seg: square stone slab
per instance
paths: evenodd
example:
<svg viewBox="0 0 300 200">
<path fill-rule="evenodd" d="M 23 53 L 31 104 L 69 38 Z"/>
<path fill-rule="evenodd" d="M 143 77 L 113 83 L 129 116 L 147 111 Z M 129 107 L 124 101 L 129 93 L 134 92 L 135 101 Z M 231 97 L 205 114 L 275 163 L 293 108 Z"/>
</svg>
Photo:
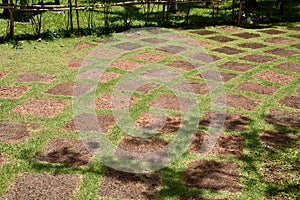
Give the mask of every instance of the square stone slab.
<svg viewBox="0 0 300 200">
<path fill-rule="evenodd" d="M 88 113 L 84 113 L 74 117 L 74 118 L 65 124 L 63 128 L 68 131 L 77 131 L 75 130 L 84 131 L 95 131 L 103 133 L 103 132 L 106 133 L 110 127 L 111 127 L 115 124 L 115 120 L 113 115 L 101 114 L 96 114 L 98 115 Z"/>
<path fill-rule="evenodd" d="M 228 47 L 224 46 L 226 47 L 223 47 L 212 50 L 220 53 L 223 53 L 229 55 L 233 55 L 245 52 L 243 50 L 239 50 L 234 48 Z"/>
<path fill-rule="evenodd" d="M 166 65 L 168 66 L 175 69 L 185 70 L 187 71 L 195 69 L 195 67 L 192 63 L 185 61 L 179 60 L 175 60 L 177 61 L 174 61 Z"/>
<path fill-rule="evenodd" d="M 109 58 L 113 58 L 115 56 L 119 54 L 119 52 L 111 50 L 103 49 L 95 48 L 97 49 L 95 49 L 90 52 L 89 52 L 87 56 L 89 57 L 93 57 L 101 59 L 105 58 L 105 59 Z"/>
<path fill-rule="evenodd" d="M 120 77 L 121 75 L 121 74 L 113 72 L 110 72 L 104 71 L 99 81 L 103 83 L 107 83 L 116 79 Z"/>
<path fill-rule="evenodd" d="M 30 87 L 26 86 L 11 86 L 4 85 L 0 86 L 0 98 L 19 98 L 24 95 L 24 94 L 28 89 Z"/>
<path fill-rule="evenodd" d="M 289 83 L 295 79 L 295 77 L 293 76 L 282 74 L 268 70 L 265 70 L 258 72 L 251 77 L 264 80 L 271 82 L 274 82 L 279 83 L 285 85 Z"/>
<path fill-rule="evenodd" d="M 151 53 L 145 52 L 143 53 L 141 53 L 133 56 L 132 58 L 139 60 L 145 61 L 148 62 L 158 62 L 166 58 L 166 56 L 158 54 Z"/>
<path fill-rule="evenodd" d="M 245 131 L 246 129 L 246 125 L 247 125 L 249 121 L 249 117 L 245 115 L 229 113 L 221 113 L 217 111 L 205 111 L 199 123 L 199 125 L 209 127 L 212 119 L 211 113 L 214 113 L 213 118 L 214 116 L 211 126 L 217 128 L 221 128 L 223 127 L 228 130 L 237 131 Z M 221 118 L 222 120 L 223 116 L 225 116 L 225 120 L 223 125 Z"/>
<path fill-rule="evenodd" d="M 99 189 L 99 196 L 102 197 L 112 198 L 129 199 L 134 199 L 147 200 L 151 199 L 156 200 L 158 199 L 157 193 L 158 189 L 161 184 L 161 179 L 160 175 L 156 173 L 154 174 L 136 174 L 118 171 L 110 168 L 108 168 L 104 177 L 103 177 L 101 185 Z"/>
<path fill-rule="evenodd" d="M 292 37 L 300 39 L 298 38 L 300 38 L 300 34 L 293 34 L 295 35 L 289 35 Z"/>
<path fill-rule="evenodd" d="M 283 110 L 274 109 L 270 109 L 269 113 L 268 114 L 265 119 L 265 120 L 267 123 L 276 125 L 289 128 L 298 129 L 300 128 L 300 114 Z"/>
<path fill-rule="evenodd" d="M 199 47 L 199 48 L 203 47 L 207 47 L 212 45 L 211 44 L 207 42 L 198 40 L 192 40 L 188 41 L 184 41 L 183 44 L 194 47 Z"/>
<path fill-rule="evenodd" d="M 127 108 L 128 109 L 134 104 L 138 101 L 139 98 L 134 96 L 129 96 L 114 94 L 102 94 L 101 97 L 97 98 L 95 102 L 96 107 L 102 109 L 113 109 L 122 110 Z"/>
<path fill-rule="evenodd" d="M 89 48 L 96 46 L 96 44 L 94 44 L 83 42 L 81 42 L 79 43 L 74 46 L 74 50 L 79 50 L 77 51 Z"/>
<path fill-rule="evenodd" d="M 226 191 L 234 193 L 241 191 L 241 184 L 239 181 L 240 176 L 239 167 L 237 164 L 228 162 L 222 162 L 211 160 L 205 160 L 201 159 L 203 160 L 199 160 L 191 162 L 186 169 L 183 174 L 183 180 L 184 184 L 188 187 L 200 189 L 217 190 Z"/>
<path fill-rule="evenodd" d="M 300 31 L 300 26 L 291 26 L 287 28 L 288 30 L 299 31 Z"/>
<path fill-rule="evenodd" d="M 243 82 L 236 87 L 235 88 L 236 90 L 250 92 L 263 95 L 273 95 L 278 89 L 278 87 L 273 86 L 269 86 L 263 85 L 250 81 L 247 81 Z"/>
<path fill-rule="evenodd" d="M 223 155 L 228 156 L 238 156 L 238 157 L 242 156 L 242 149 L 243 145 L 242 142 L 243 138 L 241 136 L 231 135 L 221 134 L 217 142 L 210 153 L 211 154 Z M 198 131 L 193 138 L 191 144 L 189 148 L 189 151 L 195 153 L 200 153 L 201 148 L 205 137 L 209 137 L 208 133 L 206 133 L 202 131 Z"/>
<path fill-rule="evenodd" d="M 263 40 L 266 42 L 272 43 L 275 44 L 287 44 L 295 41 L 289 39 L 277 37 L 273 37 L 275 38 L 270 38 Z"/>
<path fill-rule="evenodd" d="M 11 110 L 11 112 L 18 112 L 18 113 L 27 115 L 27 114 L 40 117 L 47 117 L 51 118 L 55 116 L 58 113 L 62 111 L 65 107 L 70 105 L 71 102 L 69 101 L 58 100 L 42 98 L 33 98 L 20 105 Z"/>
<path fill-rule="evenodd" d="M 249 54 L 251 55 L 247 55 L 240 58 L 242 60 L 251 61 L 249 62 L 263 63 L 273 61 L 274 59 L 273 57 L 260 55 L 254 54 Z"/>
<path fill-rule="evenodd" d="M 47 143 L 43 149 L 37 156 L 38 160 L 47 162 L 54 163 L 68 164 L 76 166 L 85 165 L 89 163 L 91 156 L 91 155 L 88 151 L 84 145 L 82 141 L 76 139 L 70 138 L 51 138 Z"/>
<path fill-rule="evenodd" d="M 110 64 L 110 67 L 113 67 L 118 68 L 122 70 L 129 71 L 133 70 L 143 65 L 140 63 L 128 60 L 121 59 L 121 60 L 116 61 Z"/>
<path fill-rule="evenodd" d="M 245 43 L 239 44 L 237 45 L 243 48 L 257 49 L 267 47 L 267 45 L 262 44 L 254 42 L 247 42 L 249 43 Z"/>
<path fill-rule="evenodd" d="M 288 62 L 284 62 L 284 63 L 274 66 L 274 68 L 275 68 L 288 71 L 292 72 L 296 72 L 296 73 L 300 74 L 300 64 L 296 63 Z"/>
<path fill-rule="evenodd" d="M 219 197 L 213 198 L 209 198 L 199 197 L 187 195 L 181 195 L 180 197 L 179 195 L 179 200 L 230 200 L 226 198 L 217 198 Z"/>
<path fill-rule="evenodd" d="M 290 45 L 295 48 L 300 49 L 300 44 L 293 44 L 295 45 Z"/>
<path fill-rule="evenodd" d="M 4 71 L 0 71 L 0 80 L 8 74 L 9 72 Z"/>
<path fill-rule="evenodd" d="M 208 39 L 223 43 L 234 41 L 235 39 L 224 36 L 215 36 L 213 37 L 208 37 Z"/>
<path fill-rule="evenodd" d="M 49 89 L 44 93 L 46 93 L 54 95 L 71 96 L 80 96 L 89 91 L 92 87 L 92 85 L 88 84 L 75 83 L 69 82 L 64 82 L 66 83 L 61 83 Z"/>
<path fill-rule="evenodd" d="M 142 113 L 136 121 L 135 124 L 136 127 L 141 128 L 148 130 L 159 132 L 167 134 L 175 134 L 179 129 L 181 125 L 181 117 L 179 116 L 166 116 L 162 114 L 154 113 Z"/>
<path fill-rule="evenodd" d="M 278 102 L 282 105 L 293 108 L 298 109 L 300 109 L 300 96 L 298 96 L 288 95 L 284 97 Z"/>
<path fill-rule="evenodd" d="M 235 71 L 244 72 L 249 70 L 255 67 L 254 65 L 242 63 L 237 62 L 233 61 L 228 61 L 230 62 L 227 62 L 219 66 L 221 68 L 222 68 Z"/>
<path fill-rule="evenodd" d="M 255 110 L 255 109 L 257 106 L 261 101 L 262 100 L 251 97 L 247 97 L 243 95 L 228 93 L 226 93 L 227 106 L 237 109 L 241 109 L 251 111 Z"/>
<path fill-rule="evenodd" d="M 39 127 L 38 125 L 20 122 L 14 122 L 4 121 L 0 121 L 0 142 L 9 143 L 17 143 L 24 142 L 31 134 L 39 129 Z"/>
<path fill-rule="evenodd" d="M 270 54 L 281 56 L 291 56 L 296 54 L 300 54 L 298 52 L 284 49 L 282 48 L 277 48 L 270 50 L 264 52 L 266 52 Z"/>
<path fill-rule="evenodd" d="M 260 37 L 260 34 L 251 33 L 245 32 L 241 33 L 233 34 L 235 36 L 245 39 L 255 38 Z"/>
<path fill-rule="evenodd" d="M 128 42 L 124 42 L 119 44 L 117 44 L 113 46 L 123 50 L 127 50 L 129 51 L 137 49 L 142 47 L 143 46 L 135 43 Z"/>
<path fill-rule="evenodd" d="M 183 112 L 185 112 L 187 111 L 197 103 L 198 102 L 194 99 L 178 96 L 176 96 L 172 94 L 161 94 L 161 95 L 157 97 L 149 103 L 149 106 L 159 107 L 167 109 L 176 110 Z"/>
<path fill-rule="evenodd" d="M 155 80 L 167 82 L 181 75 L 180 74 L 180 73 L 174 70 L 166 68 L 161 68 L 163 69 L 157 68 L 150 68 L 150 69 L 141 74 L 141 77 L 145 78 L 143 79 Z"/>
<path fill-rule="evenodd" d="M 55 75 L 45 73 L 37 72 L 22 72 L 16 79 L 17 82 L 37 82 L 46 83 L 50 83 L 55 79 Z"/>
<path fill-rule="evenodd" d="M 26 173 L 16 180 L 16 181 L 7 193 L 5 193 L 0 199 L 29 199 L 52 199 L 69 200 L 74 193 L 81 179 L 79 175 L 69 174 L 61 174 L 39 173 Z"/>
</svg>

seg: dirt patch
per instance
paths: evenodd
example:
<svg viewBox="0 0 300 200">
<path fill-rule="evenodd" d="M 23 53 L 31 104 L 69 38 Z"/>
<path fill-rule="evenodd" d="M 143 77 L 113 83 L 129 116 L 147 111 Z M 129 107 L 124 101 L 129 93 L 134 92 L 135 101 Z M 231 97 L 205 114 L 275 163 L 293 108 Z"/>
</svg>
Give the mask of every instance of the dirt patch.
<svg viewBox="0 0 300 200">
<path fill-rule="evenodd" d="M 103 181 L 99 189 L 99 194 L 101 197 L 105 197 L 131 199 L 139 199 L 143 200 L 154 199 L 152 200 L 158 199 L 157 194 L 158 188 L 161 183 L 161 178 L 159 174 L 135 174 L 118 171 L 113 169 L 109 168 L 104 176 Z"/>
<path fill-rule="evenodd" d="M 235 89 L 241 91 L 252 92 L 257 94 L 266 95 L 273 95 L 278 89 L 278 87 L 272 86 L 268 86 L 262 85 L 254 82 L 248 81 L 246 81 L 238 85 Z"/>
<path fill-rule="evenodd" d="M 22 72 L 16 79 L 17 82 L 37 82 L 46 83 L 50 83 L 55 79 L 55 75 L 45 73 L 37 72 Z"/>
<path fill-rule="evenodd" d="M 11 112 L 17 112 L 21 114 L 27 114 L 40 117 L 47 117 L 51 118 L 55 116 L 55 115 L 63 110 L 66 106 L 70 105 L 69 101 L 58 100 L 41 98 L 33 98 L 20 105 L 11 110 Z"/>
<path fill-rule="evenodd" d="M 82 42 L 80 43 L 76 45 L 75 44 L 74 50 L 80 50 L 93 47 L 97 45 L 93 44 L 87 43 L 84 42 Z"/>
<path fill-rule="evenodd" d="M 209 35 L 214 34 L 217 32 L 206 30 L 195 30 L 197 31 L 192 31 L 190 32 L 196 34 L 201 35 Z"/>
<path fill-rule="evenodd" d="M 147 38 L 140 40 L 142 41 L 153 44 L 158 44 L 162 43 L 167 42 L 167 40 L 156 38 Z"/>
<path fill-rule="evenodd" d="M 179 129 L 181 125 L 181 117 L 177 116 L 166 116 L 161 114 L 155 113 L 142 113 L 138 119 L 136 120 L 135 125 L 138 127 L 143 128 L 147 130 L 149 130 L 161 132 L 167 134 L 175 134 Z"/>
<path fill-rule="evenodd" d="M 114 116 L 112 115 L 99 114 L 97 115 L 93 114 L 85 113 L 83 114 L 82 114 L 75 116 L 72 120 L 65 124 L 63 128 L 68 131 L 73 131 L 77 130 L 86 131 L 92 131 L 107 132 L 109 128 L 115 124 Z"/>
<path fill-rule="evenodd" d="M 109 65 L 112 67 L 118 68 L 122 70 L 129 71 L 137 68 L 143 65 L 140 63 L 135 62 L 133 61 L 127 60 L 121 59 L 123 60 L 119 60 L 112 63 Z"/>
<path fill-rule="evenodd" d="M 177 61 L 174 61 L 166 65 L 172 68 L 183 70 L 186 70 L 187 71 L 195 69 L 195 67 L 192 63 L 185 61 L 179 60 L 175 60 Z"/>
<path fill-rule="evenodd" d="M 66 83 L 61 83 L 57 85 L 52 88 L 48 89 L 45 93 L 46 93 L 54 95 L 71 96 L 80 96 L 89 91 L 92 87 L 92 85 L 88 84 L 75 83 L 69 82 L 64 82 Z"/>
<path fill-rule="evenodd" d="M 266 42 L 272 43 L 275 44 L 285 44 L 290 43 L 295 41 L 289 39 L 277 37 L 273 37 L 275 38 L 270 38 L 263 40 Z"/>
<path fill-rule="evenodd" d="M 228 61 L 230 62 L 227 62 L 219 66 L 221 68 L 222 68 L 235 71 L 244 72 L 249 70 L 255 67 L 254 65 L 242 63 L 237 62 L 233 61 Z"/>
<path fill-rule="evenodd" d="M 239 31 L 242 29 L 235 27 L 231 27 L 225 26 L 227 27 L 223 27 L 217 28 L 219 32 L 229 32 L 230 33 Z"/>
<path fill-rule="evenodd" d="M 215 36 L 213 37 L 209 37 L 208 39 L 223 43 L 234 41 L 235 39 L 224 36 Z"/>
<path fill-rule="evenodd" d="M 158 54 L 151 53 L 145 52 L 143 53 L 141 53 L 133 56 L 134 59 L 140 60 L 148 62 L 158 62 L 166 58 L 166 56 Z"/>
<path fill-rule="evenodd" d="M 121 141 L 118 146 L 121 149 L 126 151 L 126 152 L 122 152 L 118 149 L 115 155 L 120 159 L 125 160 L 136 160 L 153 163 L 154 162 L 159 163 L 163 163 L 165 162 L 165 158 L 167 158 L 167 152 L 163 152 L 164 148 L 168 145 L 168 142 L 162 139 L 158 138 L 145 138 L 137 137 L 125 136 Z M 133 154 L 129 155 L 127 152 L 131 152 Z M 147 153 L 147 156 L 143 155 L 143 153 Z"/>
<path fill-rule="evenodd" d="M 286 96 L 279 101 L 280 104 L 293 108 L 298 109 L 300 109 L 300 96 L 296 96 L 288 95 Z"/>
<path fill-rule="evenodd" d="M 238 157 L 242 156 L 242 146 L 243 148 L 242 142 L 243 138 L 241 136 L 229 135 L 221 134 L 217 142 L 214 147 L 210 153 L 211 154 L 223 155 L 230 156 L 238 156 Z M 201 147 L 203 143 L 204 137 L 208 134 L 204 133 L 206 132 L 198 131 L 192 140 L 192 142 L 189 148 L 189 152 L 199 153 L 201 149 Z"/>
<path fill-rule="evenodd" d="M 260 34 L 251 33 L 245 32 L 241 33 L 233 34 L 235 36 L 245 39 L 255 38 L 260 37 Z"/>
<path fill-rule="evenodd" d="M 0 198 L 4 200 L 9 199 L 50 199 L 54 199 L 69 200 L 75 191 L 81 179 L 78 175 L 68 174 L 61 174 L 39 173 L 25 173 L 22 177 L 18 179 L 12 188 L 5 194 Z"/>
<path fill-rule="evenodd" d="M 8 86 L 2 85 L 4 86 L 0 86 L 0 98 L 19 98 L 27 91 L 29 87 L 27 86 Z"/>
<path fill-rule="evenodd" d="M 198 75 L 205 80 L 209 80 L 220 81 L 226 82 L 238 76 L 237 75 L 237 74 L 230 73 L 224 72 L 219 72 L 211 70 L 207 70 L 207 71 L 200 72 L 202 73 Z"/>
<path fill-rule="evenodd" d="M 178 90 L 183 92 L 187 92 L 195 94 L 200 94 L 204 95 L 208 93 L 209 91 L 207 84 L 203 83 L 196 82 L 196 81 L 187 80 L 183 82 L 176 85 L 172 87 L 173 89 Z"/>
<path fill-rule="evenodd" d="M 208 198 L 198 197 L 185 195 L 181 195 L 179 198 L 179 200 L 230 200 L 226 198 Z"/>
<path fill-rule="evenodd" d="M 289 27 L 286 29 L 296 31 L 300 31 L 300 26 L 295 26 L 293 27 Z"/>
<path fill-rule="evenodd" d="M 283 110 L 274 109 L 270 109 L 269 114 L 266 116 L 265 121 L 270 124 L 278 125 L 279 126 L 291 128 L 298 129 L 300 128 L 300 114 L 294 112 L 290 112 Z"/>
<path fill-rule="evenodd" d="M 134 43 L 128 42 L 124 42 L 116 45 L 113 46 L 123 50 L 128 51 L 134 50 L 142 47 L 141 45 Z"/>
<path fill-rule="evenodd" d="M 275 59 L 269 56 L 258 55 L 254 54 L 249 54 L 251 55 L 247 55 L 240 58 L 240 59 L 252 62 L 261 63 L 270 62 L 268 61 L 272 61 Z"/>
<path fill-rule="evenodd" d="M 4 71 L 0 71 L 0 80 L 8 74 L 8 72 Z"/>
<path fill-rule="evenodd" d="M 16 122 L 0 121 L 0 142 L 9 143 L 15 143 L 24 142 L 33 132 L 38 130 L 39 128 L 39 126 L 35 124 L 31 124 L 27 123 Z"/>
<path fill-rule="evenodd" d="M 133 96 L 127 97 L 122 95 L 110 94 L 102 94 L 101 97 L 96 99 L 95 104 L 97 108 L 104 109 L 123 109 L 131 107 L 134 104 L 138 101 L 138 97 Z M 129 102 L 127 102 L 127 101 L 129 97 Z M 115 105 L 113 105 L 113 101 Z"/>
<path fill-rule="evenodd" d="M 120 77 L 121 75 L 121 74 L 113 72 L 110 72 L 104 71 L 99 81 L 103 83 L 107 83 Z"/>
<path fill-rule="evenodd" d="M 245 43 L 239 44 L 237 45 L 243 48 L 257 49 L 267 47 L 267 45 L 262 44 L 254 42 L 247 42 L 249 43 Z"/>
<path fill-rule="evenodd" d="M 120 54 L 116 51 L 104 49 L 95 49 L 93 50 L 87 54 L 85 54 L 85 56 L 94 57 L 103 59 L 104 58 L 112 58 L 117 55 Z"/>
<path fill-rule="evenodd" d="M 226 47 L 223 47 L 212 50 L 220 53 L 223 53 L 229 55 L 233 55 L 245 52 L 243 50 L 239 50 L 234 48 L 228 47 L 224 46 Z"/>
<path fill-rule="evenodd" d="M 245 131 L 246 129 L 246 125 L 247 125 L 249 121 L 249 117 L 245 115 L 229 113 L 222 113 L 215 111 L 205 111 L 199 123 L 199 125 L 208 127 L 209 126 L 211 125 L 212 127 L 219 128 L 223 127 L 228 130 L 239 131 Z M 211 112 L 213 112 L 215 114 L 214 121 L 211 121 Z M 223 123 L 220 119 L 222 119 L 225 114 L 225 117 L 224 126 Z M 213 122 L 212 123 L 212 124 L 209 123 Z"/>
<path fill-rule="evenodd" d="M 79 140 L 74 139 L 70 138 L 53 138 L 48 141 L 46 145 L 41 152 L 37 155 L 37 159 L 41 161 L 49 162 L 54 163 L 68 164 L 76 166 L 83 165 L 87 165 L 90 160 L 91 156 L 85 147 L 83 143 Z"/>
<path fill-rule="evenodd" d="M 295 34 L 293 35 L 289 35 L 292 37 L 300 39 L 300 34 Z"/>
<path fill-rule="evenodd" d="M 267 30 L 258 31 L 260 32 L 272 35 L 280 34 L 287 33 L 279 30 L 273 29 L 269 29 Z"/>
<path fill-rule="evenodd" d="M 248 97 L 242 95 L 229 93 L 226 93 L 227 106 L 232 107 L 236 109 L 242 109 L 244 110 L 253 111 L 256 107 L 261 101 L 262 100 L 258 99 L 251 97 L 252 98 Z"/>
<path fill-rule="evenodd" d="M 266 131 L 265 131 L 261 133 L 260 134 L 259 136 L 262 143 L 266 148 L 271 149 L 273 150 L 278 149 L 284 145 L 296 140 L 298 137 L 295 135 L 282 132 Z"/>
<path fill-rule="evenodd" d="M 300 49 L 300 44 L 293 44 L 295 45 L 290 45 L 295 48 Z"/>
<path fill-rule="evenodd" d="M 81 58 L 73 58 L 69 61 L 68 66 L 68 67 L 73 68 L 81 68 L 82 66 L 82 64 L 84 60 Z"/>
<path fill-rule="evenodd" d="M 238 170 L 238 165 L 234 163 L 224 162 L 220 162 L 212 160 L 199 160 L 193 162 L 189 164 L 186 170 L 183 175 L 183 181 L 186 186 L 189 187 L 201 189 L 218 190 L 223 190 L 235 193 L 241 191 L 241 185 L 238 180 L 240 176 L 240 172 Z"/>
<path fill-rule="evenodd" d="M 168 46 L 164 46 L 157 49 L 158 50 L 166 52 L 168 52 L 176 54 L 182 52 L 186 50 L 186 48 L 180 46 L 170 45 L 166 45 Z"/>
<path fill-rule="evenodd" d="M 196 100 L 189 98 L 177 96 L 170 94 L 161 94 L 161 95 L 157 97 L 149 103 L 149 106 L 153 106 L 155 107 L 159 106 L 159 107 L 168 109 L 181 111 L 184 112 L 188 111 L 190 108 L 196 104 Z"/>
<path fill-rule="evenodd" d="M 251 77 L 264 80 L 271 82 L 274 82 L 279 83 L 285 85 L 289 83 L 295 79 L 295 78 L 296 77 L 283 74 L 278 73 L 268 70 L 265 70 L 258 72 Z"/>
<path fill-rule="evenodd" d="M 191 41 L 186 41 L 183 43 L 189 46 L 196 47 L 206 47 L 211 46 L 211 44 L 207 42 L 198 40 L 193 40 Z"/>
<path fill-rule="evenodd" d="M 300 54 L 299 53 L 294 51 L 288 50 L 281 48 L 276 48 L 276 49 L 265 51 L 266 52 L 270 54 L 272 54 L 280 56 L 291 56 L 296 54 Z"/>
<path fill-rule="evenodd" d="M 275 68 L 288 71 L 295 72 L 300 74 L 300 64 L 289 62 L 285 62 L 276 66 L 273 67 Z"/>
<path fill-rule="evenodd" d="M 191 56 L 191 60 L 192 59 L 198 60 L 203 62 L 208 63 L 214 62 L 221 59 L 222 58 L 220 58 L 216 56 L 212 55 L 202 52 L 203 53 L 199 53 Z"/>
<path fill-rule="evenodd" d="M 140 92 L 144 94 L 147 94 L 151 91 L 159 87 L 160 87 L 160 85 L 155 83 L 148 83 L 146 84 L 145 84 L 142 86 L 136 89 L 136 92 Z"/>
</svg>

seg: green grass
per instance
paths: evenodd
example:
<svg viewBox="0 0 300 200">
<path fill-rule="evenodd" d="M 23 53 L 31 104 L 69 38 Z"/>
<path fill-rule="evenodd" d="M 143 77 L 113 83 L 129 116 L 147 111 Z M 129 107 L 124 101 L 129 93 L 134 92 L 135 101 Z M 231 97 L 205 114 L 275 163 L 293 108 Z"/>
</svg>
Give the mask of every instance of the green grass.
<svg viewBox="0 0 300 200">
<path fill-rule="evenodd" d="M 262 199 L 273 196 L 281 196 L 285 198 L 300 199 L 299 187 L 300 183 L 299 172 L 300 145 L 299 140 L 291 144 L 279 147 L 274 151 L 267 150 L 261 143 L 259 139 L 259 133 L 264 130 L 288 132 L 299 135 L 299 130 L 288 129 L 264 123 L 264 119 L 270 108 L 279 108 L 300 114 L 299 110 L 279 105 L 278 100 L 287 95 L 300 95 L 296 91 L 300 84 L 300 74 L 276 69 L 271 67 L 286 61 L 300 63 L 299 56 L 276 57 L 272 55 L 277 60 L 263 64 L 257 64 L 240 60 L 239 62 L 254 64 L 256 67 L 244 73 L 222 69 L 220 71 L 239 74 L 236 78 L 224 84 L 225 90 L 232 93 L 240 94 L 250 97 L 261 99 L 261 102 L 253 112 L 228 108 L 228 112 L 248 115 L 250 120 L 246 131 L 242 132 L 225 130 L 225 134 L 239 135 L 243 137 L 243 154 L 242 158 L 210 155 L 205 158 L 221 161 L 229 161 L 239 164 L 241 173 L 242 192 L 236 194 L 222 191 L 204 190 L 188 188 L 182 184 L 182 175 L 186 167 L 191 161 L 199 159 L 198 154 L 186 153 L 171 165 L 160 170 L 162 174 L 162 186 L 158 192 L 160 199 L 177 199 L 180 194 L 207 197 L 223 197 L 233 199 Z M 73 117 L 72 105 L 67 107 L 53 118 L 37 117 L 8 112 L 30 98 L 40 97 L 72 101 L 71 97 L 56 96 L 43 93 L 48 89 L 62 82 L 74 81 L 78 70 L 66 67 L 69 60 L 75 57 L 82 57 L 82 53 L 92 49 L 87 49 L 79 51 L 72 49 L 75 45 L 81 42 L 96 43 L 92 40 L 100 39 L 94 36 L 75 38 L 62 38 L 51 41 L 44 40 L 40 42 L 30 41 L 20 41 L 16 44 L 7 42 L 0 44 L 0 51 L 3 58 L 0 63 L 0 71 L 11 72 L 0 81 L 0 85 L 29 85 L 29 90 L 20 99 L 0 99 L 0 121 L 11 121 L 36 123 L 40 125 L 40 130 L 32 135 L 26 142 L 18 144 L 10 144 L 0 143 L 0 152 L 8 157 L 7 161 L 0 167 L 0 196 L 6 192 L 19 175 L 25 172 L 42 172 L 69 173 L 78 174 L 83 178 L 72 199 L 98 199 L 98 189 L 104 175 L 106 167 L 95 159 L 86 166 L 78 167 L 47 163 L 41 163 L 34 159 L 36 154 L 40 152 L 49 139 L 55 137 L 66 137 L 79 138 L 76 132 L 67 132 L 61 127 Z M 275 45 L 263 41 L 273 36 L 259 32 L 262 37 L 254 41 L 267 45 L 267 47 L 255 50 L 248 50 L 238 55 L 227 56 L 210 50 L 221 47 L 220 43 L 207 39 L 208 36 L 201 36 L 191 33 L 188 29 L 180 32 L 189 35 L 195 39 L 208 42 L 213 45 L 205 48 L 209 53 L 224 58 L 214 63 L 220 65 L 228 61 L 237 61 L 238 58 L 251 53 L 263 55 L 270 55 L 263 51 L 277 47 L 297 51 L 288 44 Z M 272 97 L 234 90 L 236 86 L 246 80 L 251 80 L 266 85 L 272 85 L 280 88 Z M 33 83 L 19 83 L 14 81 L 15 77 L 22 71 L 34 71 L 54 74 L 56 78 L 51 84 Z M 252 75 L 261 70 L 270 70 L 281 73 L 294 76 L 296 80 L 286 85 L 253 79 Z M 147 104 L 161 93 L 167 90 L 159 87 L 148 95 L 134 93 L 140 100 L 130 109 L 131 115 L 136 120 L 141 113 L 148 111 L 149 107 Z M 117 144 L 125 134 L 119 127 L 115 126 L 108 131 L 108 138 Z M 246 41 L 230 35 L 233 33 L 220 33 L 217 26 L 207 29 L 217 32 L 213 35 L 224 35 L 238 39 L 221 45 L 240 48 L 236 45 Z M 103 93 L 111 92 L 117 80 L 105 84 L 99 84 L 96 93 L 97 98 Z M 298 32 L 289 30 L 284 26 L 274 26 L 273 28 L 287 32 L 278 36 L 294 40 L 293 44 L 299 43 L 299 39 L 289 36 Z M 262 175 L 267 165 L 278 173 L 278 182 Z M 201 82 L 205 81 L 197 76 L 198 70 L 183 72 L 185 77 Z M 209 96 L 199 95 L 199 99 L 208 101 L 203 105 L 198 105 L 201 110 L 209 109 Z M 167 53 L 162 53 L 169 57 L 161 61 L 163 65 L 177 58 Z M 240 29 L 240 32 L 248 32 L 257 33 L 257 29 Z M 134 51 L 123 56 L 128 59 L 139 51 Z M 98 109 L 96 113 L 111 113 L 111 111 Z M 157 136 L 171 141 L 174 136 Z M 125 74 L 122 70 L 112 69 L 112 71 Z M 166 111 L 170 114 L 181 114 L 175 111 Z M 207 127 L 199 127 L 199 130 L 207 130 Z M 71 51 L 71 54 L 63 54 L 67 51 Z M 300 25 L 298 22 L 292 25 Z"/>
</svg>

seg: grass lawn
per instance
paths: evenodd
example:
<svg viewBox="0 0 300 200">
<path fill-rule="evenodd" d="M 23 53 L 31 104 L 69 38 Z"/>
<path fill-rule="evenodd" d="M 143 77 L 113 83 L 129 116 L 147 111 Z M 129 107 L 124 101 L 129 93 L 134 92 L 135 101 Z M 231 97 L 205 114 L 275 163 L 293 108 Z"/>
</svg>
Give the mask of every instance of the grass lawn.
<svg viewBox="0 0 300 200">
<path fill-rule="evenodd" d="M 300 23 L 257 29 L 249 29 L 227 26 L 216 26 L 203 29 L 176 30 L 172 29 L 152 29 L 148 31 L 141 30 L 134 34 L 114 34 L 106 39 L 93 36 L 77 38 L 60 38 L 49 41 L 43 38 L 41 42 L 31 40 L 0 44 L 1 59 L 0 66 L 0 199 L 184 199 L 299 199 L 300 144 L 299 139 L 300 117 L 300 55 L 299 37 Z M 100 162 L 90 154 L 102 145 L 92 135 L 98 128 L 87 113 L 91 111 L 90 106 L 82 107 L 81 97 L 89 103 L 94 102 L 96 119 L 107 139 L 120 148 L 129 152 L 145 153 L 161 149 L 175 140 L 186 144 L 178 135 L 182 127 L 187 128 L 182 132 L 192 136 L 191 144 L 187 144 L 187 150 L 170 165 L 146 174 L 141 173 L 135 174 L 113 169 Z M 220 105 L 212 105 L 211 100 L 219 97 L 224 91 L 227 101 L 224 128 L 211 152 L 203 157 L 198 154 L 204 139 L 212 131 L 218 131 L 216 127 L 210 129 L 209 124 L 212 121 L 210 111 L 216 112 L 222 110 Z M 156 136 L 145 138 L 129 136 L 128 132 L 141 128 L 147 129 L 150 135 L 152 129 L 159 127 Z M 194 106 L 192 110 L 198 110 L 191 115 L 198 120 L 184 120 L 190 105 Z M 220 72 L 224 84 L 219 83 L 212 70 Z M 156 158 L 146 157 L 137 157 L 144 164 Z M 128 113 L 123 111 L 124 99 L 129 100 Z M 135 166 L 134 162 L 122 162 L 122 167 Z M 193 89 L 192 94 L 188 92 L 180 86 L 186 86 Z M 112 152 L 117 157 L 126 159 L 122 153 Z M 126 127 L 131 119 L 136 128 Z M 184 124 L 196 121 L 196 126 L 191 127 Z M 122 81 L 132 78 L 132 85 Z M 189 103 L 189 99 L 196 99 L 197 104 Z M 168 66 L 169 71 L 163 70 L 162 66 Z M 121 82 L 125 87 L 117 89 Z M 111 96 L 115 97 L 116 105 L 112 101 Z M 73 94 L 74 82 L 77 89 Z M 208 85 L 214 86 L 209 92 Z M 81 137 L 79 133 L 88 133 Z M 179 135 L 185 139 L 189 136 Z M 86 146 L 81 143 L 83 138 Z"/>
</svg>

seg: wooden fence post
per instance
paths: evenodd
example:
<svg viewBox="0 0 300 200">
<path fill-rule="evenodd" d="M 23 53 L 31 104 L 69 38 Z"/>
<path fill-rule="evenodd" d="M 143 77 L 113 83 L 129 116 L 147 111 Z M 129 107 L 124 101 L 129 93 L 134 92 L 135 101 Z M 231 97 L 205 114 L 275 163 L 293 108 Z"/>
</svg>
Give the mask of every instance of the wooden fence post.
<svg viewBox="0 0 300 200">
<path fill-rule="evenodd" d="M 14 39 L 15 38 L 14 29 L 14 11 L 15 9 L 13 4 L 13 0 L 10 0 L 10 10 L 9 8 L 10 14 L 10 35 L 11 39 Z"/>
</svg>

